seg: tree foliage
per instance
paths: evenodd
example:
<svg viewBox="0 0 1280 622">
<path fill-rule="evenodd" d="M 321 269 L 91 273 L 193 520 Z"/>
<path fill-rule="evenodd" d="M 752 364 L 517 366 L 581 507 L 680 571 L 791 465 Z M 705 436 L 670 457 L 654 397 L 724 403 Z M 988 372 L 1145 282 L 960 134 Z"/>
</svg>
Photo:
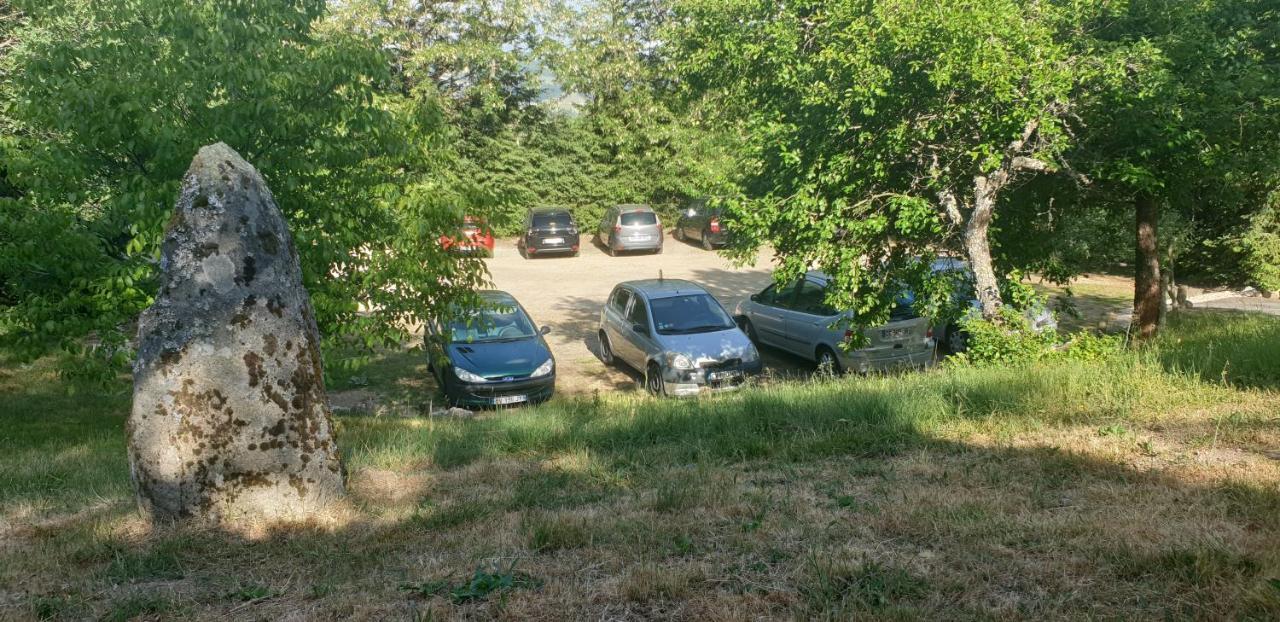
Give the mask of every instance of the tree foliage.
<svg viewBox="0 0 1280 622">
<path fill-rule="evenodd" d="M 5 203 L 0 222 L 0 274 L 5 285 L 1 336 L 34 354 L 58 342 L 77 348 L 83 335 L 94 334 L 106 353 L 118 353 L 130 321 L 150 303 L 156 275 L 159 242 L 183 172 L 199 145 L 226 141 L 262 171 L 291 225 L 322 332 L 372 343 L 403 337 L 403 324 L 465 293 L 483 277 L 481 265 L 449 259 L 434 242 L 439 233 L 450 231 L 456 216 L 448 211 L 450 189 L 435 172 L 448 162 L 438 116 L 429 105 L 385 99 L 390 65 L 376 41 L 339 32 L 316 32 L 327 6 L 323 0 L 274 0 L 267 2 L 168 2 L 161 0 L 18 2 L 30 22 L 16 33 L 17 45 L 4 59 L 4 116 L 9 123 L 2 143 L 5 170 L 21 198 Z M 373 309 L 359 314 L 361 300 Z"/>
</svg>

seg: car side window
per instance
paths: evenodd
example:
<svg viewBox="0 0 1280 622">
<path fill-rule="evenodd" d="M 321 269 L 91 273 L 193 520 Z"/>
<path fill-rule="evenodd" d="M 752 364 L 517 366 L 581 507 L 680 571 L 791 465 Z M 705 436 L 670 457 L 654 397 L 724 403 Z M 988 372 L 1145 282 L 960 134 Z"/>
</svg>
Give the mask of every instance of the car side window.
<svg viewBox="0 0 1280 622">
<path fill-rule="evenodd" d="M 631 300 L 631 294 L 627 289 L 618 288 L 614 293 L 610 303 L 614 310 L 621 315 L 625 314 L 628 302 Z"/>
<path fill-rule="evenodd" d="M 638 325 L 644 328 L 643 333 L 649 334 L 649 323 L 647 307 L 644 300 L 639 297 L 635 297 L 627 317 L 630 324 L 634 326 Z"/>
<path fill-rule="evenodd" d="M 836 311 L 825 302 L 826 288 L 819 284 L 806 279 L 800 285 L 793 304 L 793 309 L 799 312 L 822 316 L 836 315 Z"/>
<path fill-rule="evenodd" d="M 790 309 L 794 308 L 794 297 L 800 282 L 794 282 L 780 288 L 775 288 L 771 301 L 767 303 L 771 306 Z"/>
</svg>

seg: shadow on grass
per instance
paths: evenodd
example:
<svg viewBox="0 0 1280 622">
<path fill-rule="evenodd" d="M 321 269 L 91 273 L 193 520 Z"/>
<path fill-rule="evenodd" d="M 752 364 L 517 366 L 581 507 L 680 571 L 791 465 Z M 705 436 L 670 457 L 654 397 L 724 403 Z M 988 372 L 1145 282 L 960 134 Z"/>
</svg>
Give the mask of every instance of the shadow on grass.
<svg viewBox="0 0 1280 622">
<path fill-rule="evenodd" d="M 391 603 L 382 615 L 408 615 L 421 601 L 386 586 L 417 579 L 424 549 L 444 557 L 458 580 L 485 557 L 539 558 L 539 551 L 610 542 L 608 524 L 584 534 L 578 522 L 556 522 L 556 513 L 594 507 L 628 495 L 650 495 L 650 505 L 674 520 L 701 507 L 667 474 L 750 468 L 789 472 L 830 459 L 857 458 L 864 464 L 918 450 L 937 460 L 956 455 L 975 468 L 943 475 L 960 490 L 996 487 L 1025 495 L 1026 512 L 1093 512 L 1088 500 L 1069 502 L 1088 484 L 1129 490 L 1133 499 L 1173 490 L 1180 505 L 1219 513 L 1222 524 L 1274 543 L 1280 536 L 1280 491 L 1241 481 L 1204 484 L 1052 447 L 996 447 L 945 439 L 940 428 L 970 425 L 1017 432 L 1068 424 L 1102 426 L 1131 419 L 1137 411 L 1197 391 L 1190 379 L 1156 373 L 1127 358 L 1110 363 L 1059 364 L 1019 369 L 954 370 L 904 376 L 787 385 L 705 400 L 581 399 L 470 420 L 432 422 L 343 418 L 339 438 L 351 468 L 423 466 L 461 486 L 482 485 L 496 496 L 488 506 L 458 501 L 447 487 L 431 494 L 452 500 L 441 509 L 392 520 L 361 519 L 339 530 L 293 527 L 256 540 L 195 528 L 159 529 L 144 540 L 100 527 L 129 514 L 128 475 L 123 458 L 123 417 L 128 403 L 119 398 L 58 401 L 48 383 L 6 384 L 0 409 L 7 425 L 0 462 L 0 505 L 15 528 L 5 536 L 13 546 L 0 553 L 4 579 L 33 559 L 31 550 L 51 558 L 34 583 L 24 581 L 14 614 L 73 619 L 149 614 L 173 616 L 193 606 L 209 615 L 271 617 L 286 610 L 245 609 L 236 594 L 290 593 L 280 607 L 305 605 L 317 617 L 342 618 L 353 599 Z M 1132 512 L 1088 523 L 1098 530 L 1067 567 L 1081 577 L 1050 587 L 1017 583 L 1017 592 L 1040 595 L 1018 611 L 1028 617 L 1134 613 L 1144 617 L 1270 617 L 1280 612 L 1280 600 L 1264 592 L 1276 569 L 1273 552 L 1174 541 L 1160 534 L 1192 532 L 1203 514 L 1175 512 L 1161 518 L 1161 532 L 1144 531 L 1150 517 Z M 965 590 L 990 589 L 1003 594 L 1008 586 L 924 581 L 908 590 L 875 588 L 885 577 L 916 585 L 894 567 L 825 568 L 818 589 L 806 583 L 804 560 L 780 552 L 777 562 L 798 568 L 769 590 L 807 595 L 800 615 L 872 614 L 889 605 L 925 618 L 947 613 L 945 609 L 909 609 L 933 590 L 943 603 L 971 600 Z M 990 522 L 1018 523 L 1019 518 L 943 497 L 885 537 L 953 554 L 994 555 L 1013 564 L 1028 555 L 1063 555 L 1062 534 L 1043 525 L 1021 526 L 1017 540 L 992 542 L 980 528 Z M 1266 352 L 1235 341 L 1280 342 L 1274 324 L 1254 324 L 1205 336 L 1215 323 L 1209 316 L 1182 320 L 1171 333 L 1206 342 L 1163 344 L 1152 354 L 1168 368 L 1186 370 L 1218 360 L 1201 351 L 1211 342 L 1253 361 L 1253 387 L 1275 387 L 1277 367 L 1262 375 Z M 624 569 L 651 563 L 668 545 L 642 529 L 630 529 L 633 549 L 615 553 Z M 754 519 L 707 527 L 724 547 L 760 524 Z M 566 617 L 610 604 L 617 596 L 601 592 L 561 606 Z M 504 514 L 539 512 L 527 540 L 507 532 L 522 528 Z M 504 460 L 525 465 L 519 472 L 473 470 Z M 588 456 L 595 472 L 561 465 L 567 457 Z M 456 544 L 476 529 L 490 535 L 482 546 Z M 8 514 L 23 504 L 45 508 L 26 518 Z M 574 571 L 554 578 L 566 586 L 580 581 Z M 813 480 L 783 481 L 788 489 L 813 486 Z M 1129 540 L 1135 531 L 1155 540 L 1155 546 Z M 993 617 L 1001 611 L 976 609 L 972 617 Z M 158 597 L 177 583 L 181 597 Z M 753 549 L 720 554 L 748 559 Z M 378 373 L 411 368 L 403 361 Z M 327 606 L 334 589 L 344 595 Z"/>
</svg>

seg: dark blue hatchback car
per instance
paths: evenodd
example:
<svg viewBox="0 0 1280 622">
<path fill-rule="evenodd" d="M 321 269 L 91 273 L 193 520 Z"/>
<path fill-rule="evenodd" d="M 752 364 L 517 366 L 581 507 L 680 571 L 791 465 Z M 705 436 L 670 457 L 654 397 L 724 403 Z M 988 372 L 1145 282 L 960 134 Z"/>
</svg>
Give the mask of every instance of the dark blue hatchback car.
<svg viewBox="0 0 1280 622">
<path fill-rule="evenodd" d="M 498 291 L 481 291 L 479 295 L 482 303 L 479 309 L 460 310 L 452 317 L 427 325 L 426 344 L 431 364 L 431 370 L 449 402 L 460 406 L 479 407 L 503 406 L 546 401 L 553 395 L 555 382 L 555 361 L 543 337 L 551 330 L 547 327 L 537 329 L 525 310 L 509 293 Z"/>
</svg>

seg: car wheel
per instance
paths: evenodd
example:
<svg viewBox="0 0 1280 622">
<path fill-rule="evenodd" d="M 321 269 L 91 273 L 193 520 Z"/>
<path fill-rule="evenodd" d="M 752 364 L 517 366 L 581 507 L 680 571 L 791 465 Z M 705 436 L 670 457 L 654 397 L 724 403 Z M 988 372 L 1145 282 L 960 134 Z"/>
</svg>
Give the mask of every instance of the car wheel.
<svg viewBox="0 0 1280 622">
<path fill-rule="evenodd" d="M 648 392 L 652 395 L 661 397 L 665 395 L 665 386 L 660 367 L 655 363 L 650 363 L 646 369 L 645 380 L 645 386 Z"/>
<path fill-rule="evenodd" d="M 520 256 L 525 259 L 529 259 L 530 257 L 527 250 L 527 246 L 524 244 L 519 244 L 518 249 Z"/>
<path fill-rule="evenodd" d="M 714 246 L 710 240 L 709 234 L 705 230 L 702 234 L 701 243 L 703 249 L 709 251 L 714 251 Z"/>
<path fill-rule="evenodd" d="M 756 331 L 753 324 L 749 319 L 743 317 L 739 319 L 739 327 L 747 336 L 750 341 L 758 345 L 760 342 Z"/>
<path fill-rule="evenodd" d="M 613 365 L 615 362 L 615 357 L 608 338 L 604 331 L 600 331 L 598 334 L 600 357 L 603 363 L 607 365 Z"/>
<path fill-rule="evenodd" d="M 968 335 L 961 327 L 955 324 L 952 324 L 947 327 L 945 337 L 945 348 L 948 354 L 954 354 L 962 352 L 967 349 Z"/>
<path fill-rule="evenodd" d="M 682 242 L 686 241 L 686 237 L 684 233 L 683 228 L 677 226 L 673 232 L 673 237 L 677 240 Z"/>
<path fill-rule="evenodd" d="M 654 252 L 655 255 L 662 254 L 663 252 L 663 246 L 659 246 Z"/>
<path fill-rule="evenodd" d="M 607 254 L 611 257 L 616 257 L 617 255 L 617 250 L 613 247 L 610 245 L 606 247 Z"/>
<path fill-rule="evenodd" d="M 817 370 L 819 374 L 828 375 L 839 375 L 843 371 L 839 360 L 834 351 L 825 346 L 821 346 L 816 352 Z"/>
</svg>

